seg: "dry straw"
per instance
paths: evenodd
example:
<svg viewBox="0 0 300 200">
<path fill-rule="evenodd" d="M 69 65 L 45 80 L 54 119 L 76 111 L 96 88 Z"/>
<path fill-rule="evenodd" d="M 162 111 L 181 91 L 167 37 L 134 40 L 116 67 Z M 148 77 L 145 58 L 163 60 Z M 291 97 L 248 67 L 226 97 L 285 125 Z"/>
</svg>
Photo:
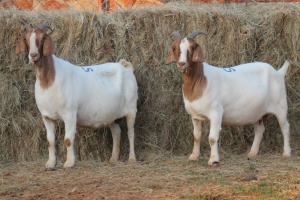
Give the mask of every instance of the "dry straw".
<svg viewBox="0 0 300 200">
<path fill-rule="evenodd" d="M 29 12 L 13 10 L 1 10 L 0 21 L 1 26 L 0 33 L 1 44 L 0 51 L 0 152 L 0 159 L 31 160 L 47 156 L 47 146 L 45 130 L 34 100 L 34 88 L 35 76 L 32 64 L 24 64 L 24 55 L 16 56 L 15 51 L 15 46 L 22 29 L 22 23 L 29 23 L 36 25 L 47 22 L 54 30 L 52 37 L 56 44 L 56 54 L 61 57 L 79 65 L 95 64 L 118 60 L 124 57 L 134 64 L 139 87 L 138 113 L 136 123 L 136 148 L 138 159 L 145 159 L 153 153 L 169 152 L 175 154 L 187 154 L 191 152 L 193 141 L 191 120 L 184 108 L 181 91 L 181 77 L 173 65 L 166 66 L 164 62 L 172 40 L 170 36 L 173 31 L 178 30 L 183 34 L 187 34 L 196 29 L 202 29 L 208 33 L 207 37 L 203 36 L 196 38 L 205 51 L 206 59 L 209 63 L 219 66 L 229 66 L 257 60 L 268 62 L 278 69 L 286 59 L 290 59 L 292 65 L 286 78 L 289 108 L 289 118 L 291 129 L 292 146 L 294 153 L 299 154 L 300 145 L 299 134 L 300 127 L 299 122 L 300 68 L 300 4 L 260 4 L 250 3 L 235 5 L 204 5 L 170 4 L 156 8 L 148 8 L 132 10 L 123 10 L 106 15 L 87 12 L 68 11 L 58 12 Z M 95 159 L 108 160 L 110 156 L 112 139 L 108 129 L 93 130 L 87 129 L 79 129 L 76 138 L 76 156 L 80 159 Z M 224 127 L 221 134 L 220 143 L 222 154 L 226 152 L 245 153 L 249 148 L 253 139 L 253 129 L 249 127 Z M 277 153 L 282 152 L 282 137 L 275 116 L 268 119 L 261 150 L 267 152 Z M 61 122 L 57 129 L 57 146 L 59 159 L 65 159 L 65 148 L 63 144 L 64 126 Z M 128 153 L 128 143 L 125 120 L 122 124 L 122 138 L 121 159 L 125 160 Z M 206 156 L 209 152 L 209 146 L 207 140 L 208 126 L 206 124 L 203 137 L 202 149 Z"/>
</svg>

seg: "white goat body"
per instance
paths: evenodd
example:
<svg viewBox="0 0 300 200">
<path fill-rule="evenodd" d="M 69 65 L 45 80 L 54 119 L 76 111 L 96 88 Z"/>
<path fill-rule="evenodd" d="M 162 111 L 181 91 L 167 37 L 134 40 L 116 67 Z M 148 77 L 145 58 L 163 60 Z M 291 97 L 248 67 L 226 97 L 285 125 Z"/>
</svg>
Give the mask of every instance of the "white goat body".
<svg viewBox="0 0 300 200">
<path fill-rule="evenodd" d="M 284 80 L 285 73 L 289 64 L 286 62 L 284 66 L 278 72 L 270 64 L 259 62 L 252 63 L 244 64 L 228 68 L 223 68 L 215 67 L 206 63 L 203 63 L 204 74 L 207 79 L 207 84 L 202 96 L 198 99 L 191 102 L 186 98 L 184 98 L 185 106 L 187 111 L 193 118 L 198 119 L 204 118 L 208 119 L 217 111 L 222 114 L 222 123 L 224 124 L 241 125 L 252 124 L 258 121 L 267 113 L 273 113 L 276 108 L 280 106 L 281 100 L 286 98 Z"/>
<path fill-rule="evenodd" d="M 258 152 L 263 133 L 265 129 L 263 123 L 266 118 L 267 114 L 273 114 L 277 117 L 284 139 L 284 151 L 283 155 L 287 157 L 291 156 L 291 149 L 289 143 L 289 124 L 287 120 L 287 104 L 284 78 L 290 64 L 287 60 L 282 67 L 277 72 L 270 64 L 259 62 L 244 64 L 228 68 L 223 68 L 215 67 L 204 62 L 204 57 L 201 47 L 195 42 L 194 38 L 203 32 L 197 31 L 192 33 L 188 37 L 182 38 L 177 31 L 174 35 L 176 38 L 169 52 L 166 63 L 176 62 L 178 70 L 183 73 L 183 96 L 186 110 L 191 115 L 194 128 L 194 146 L 193 151 L 189 158 L 191 160 L 197 160 L 200 154 L 200 145 L 202 122 L 208 120 L 210 121 L 210 126 L 209 141 L 211 148 L 211 154 L 208 163 L 210 165 L 219 164 L 219 159 L 218 148 L 217 144 L 222 124 L 235 125 L 240 125 L 253 124 L 255 135 L 251 149 L 248 155 L 249 157 L 256 156 Z"/>
<path fill-rule="evenodd" d="M 42 88 L 38 78 L 35 85 L 35 96 L 37 105 L 42 115 L 50 119 L 60 120 L 64 120 L 64 116 L 70 114 L 67 112 L 76 112 L 77 124 L 79 126 L 97 128 L 109 125 L 117 119 L 126 116 L 130 112 L 136 112 L 136 106 L 130 102 L 137 101 L 137 87 L 135 77 L 131 69 L 127 69 L 122 65 L 118 63 L 109 63 L 93 66 L 79 67 L 72 64 L 53 55 L 55 71 L 55 79 L 51 87 L 46 89 Z"/>
<path fill-rule="evenodd" d="M 65 124 L 65 144 L 67 148 L 67 159 L 63 167 L 73 167 L 75 163 L 74 146 L 74 140 L 77 126 L 97 128 L 108 125 L 112 133 L 113 141 L 113 146 L 112 155 L 110 160 L 114 162 L 118 160 L 120 148 L 120 135 L 121 131 L 119 125 L 114 121 L 123 117 L 127 118 L 128 135 L 130 148 L 129 161 L 136 161 L 134 149 L 134 126 L 137 109 L 137 84 L 136 79 L 133 73 L 132 63 L 122 60 L 118 63 L 108 63 L 100 65 L 80 67 L 58 58 L 53 53 L 53 46 L 51 36 L 45 32 L 50 27 L 45 24 L 36 29 L 29 26 L 25 26 L 25 31 L 16 48 L 16 52 L 19 53 L 24 51 L 28 52 L 29 61 L 35 64 L 36 76 L 35 93 L 35 97 L 38 108 L 42 115 L 47 132 L 47 136 L 49 152 L 49 159 L 46 164 L 46 168 L 54 168 L 56 163 L 55 146 L 55 120 L 62 120 Z"/>
</svg>

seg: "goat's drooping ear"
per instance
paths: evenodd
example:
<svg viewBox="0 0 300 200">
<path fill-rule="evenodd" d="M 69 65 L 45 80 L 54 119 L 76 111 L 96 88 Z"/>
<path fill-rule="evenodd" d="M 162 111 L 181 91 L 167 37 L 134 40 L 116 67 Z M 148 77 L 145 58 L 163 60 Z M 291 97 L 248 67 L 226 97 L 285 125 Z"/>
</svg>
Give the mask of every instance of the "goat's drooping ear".
<svg viewBox="0 0 300 200">
<path fill-rule="evenodd" d="M 167 56 L 166 63 L 167 65 L 172 63 L 176 62 L 175 55 L 174 54 L 173 47 L 171 47 L 169 51 Z"/>
<path fill-rule="evenodd" d="M 173 46 L 172 46 L 169 51 L 168 54 L 166 61 L 166 64 L 170 64 L 176 62 L 176 60 L 175 55 L 173 50 Z M 175 32 L 173 32 L 172 35 L 175 40 L 177 40 L 181 39 L 180 33 L 177 31 Z"/>
<path fill-rule="evenodd" d="M 204 62 L 204 57 L 203 52 L 200 46 L 198 45 L 197 45 L 193 52 L 193 54 L 192 61 L 195 62 Z"/>
<path fill-rule="evenodd" d="M 20 38 L 16 46 L 16 54 L 18 54 L 25 51 L 26 49 L 27 51 L 27 48 L 25 42 L 25 35 L 26 31 L 30 30 L 32 27 L 32 25 L 30 24 L 26 24 L 24 27 L 23 32 L 24 32 L 22 36 Z"/>
<path fill-rule="evenodd" d="M 46 33 L 43 45 L 43 55 L 45 56 L 49 56 L 53 54 L 53 45 L 51 37 L 47 34 Z"/>
<path fill-rule="evenodd" d="M 16 46 L 16 54 L 18 54 L 25 51 L 26 48 L 25 39 L 23 35 L 22 38 L 21 36 Z"/>
</svg>

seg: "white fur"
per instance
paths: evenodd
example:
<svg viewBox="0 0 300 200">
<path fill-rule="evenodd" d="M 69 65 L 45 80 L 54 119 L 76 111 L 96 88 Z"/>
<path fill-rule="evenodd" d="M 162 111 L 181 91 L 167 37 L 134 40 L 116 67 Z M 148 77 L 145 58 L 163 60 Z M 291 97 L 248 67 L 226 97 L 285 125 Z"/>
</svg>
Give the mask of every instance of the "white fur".
<svg viewBox="0 0 300 200">
<path fill-rule="evenodd" d="M 180 49 L 181 51 L 178 63 L 186 63 L 187 61 L 187 55 L 189 48 L 189 43 L 187 39 L 188 38 L 184 38 L 181 42 L 180 45 Z"/>
<path fill-rule="evenodd" d="M 194 129 L 194 147 L 193 152 L 189 158 L 191 160 L 197 160 L 200 154 L 200 150 L 201 126 L 203 121 L 210 120 L 210 128 L 209 139 L 211 147 L 211 154 L 208 163 L 210 166 L 215 162 L 219 162 L 218 145 L 217 143 L 222 124 L 235 125 L 239 125 L 254 124 L 255 136 L 251 150 L 248 155 L 253 156 L 257 155 L 264 130 L 264 124 L 258 122 L 263 116 L 269 113 L 273 114 L 277 117 L 284 139 L 284 156 L 291 156 L 291 150 L 289 140 L 289 124 L 287 120 L 287 104 L 284 78 L 289 65 L 287 60 L 281 69 L 277 71 L 270 65 L 265 63 L 259 62 L 244 64 L 230 68 L 224 68 L 215 67 L 206 63 L 203 63 L 204 74 L 207 80 L 207 84 L 201 97 L 191 102 L 184 96 L 185 107 L 187 111 L 192 117 Z M 180 45 L 182 55 L 179 56 L 178 63 L 185 60 L 181 57 L 187 55 L 187 47 L 185 38 Z"/>
<path fill-rule="evenodd" d="M 33 59 L 33 55 L 37 55 L 38 53 L 38 48 L 36 44 L 36 34 L 33 30 L 32 33 L 30 35 L 30 48 L 28 56 L 30 62 L 32 63 L 34 62 Z"/>
<path fill-rule="evenodd" d="M 53 120 L 60 120 L 64 121 L 66 130 L 65 139 L 71 140 L 71 146 L 67 148 L 67 160 L 63 167 L 70 167 L 74 166 L 75 162 L 73 143 L 77 126 L 97 128 L 105 126 L 109 126 L 112 132 L 113 138 L 113 149 L 111 161 L 117 161 L 119 154 L 120 128 L 114 121 L 119 118 L 123 117 L 127 117 L 128 133 L 130 145 L 130 151 L 129 160 L 135 161 L 134 144 L 134 123 L 137 110 L 136 105 L 138 97 L 137 94 L 137 85 L 135 77 L 132 70 L 126 68 L 122 65 L 118 63 L 109 63 L 93 66 L 87 66 L 82 68 L 74 65 L 53 55 L 55 70 L 55 79 L 53 83 L 48 89 L 41 88 L 39 79 L 36 80 L 35 89 L 35 97 L 38 108 L 42 115 L 47 131 L 47 136 L 49 143 L 49 159 L 45 166 L 48 168 L 53 168 L 56 162 L 55 153 L 55 130 Z"/>
</svg>

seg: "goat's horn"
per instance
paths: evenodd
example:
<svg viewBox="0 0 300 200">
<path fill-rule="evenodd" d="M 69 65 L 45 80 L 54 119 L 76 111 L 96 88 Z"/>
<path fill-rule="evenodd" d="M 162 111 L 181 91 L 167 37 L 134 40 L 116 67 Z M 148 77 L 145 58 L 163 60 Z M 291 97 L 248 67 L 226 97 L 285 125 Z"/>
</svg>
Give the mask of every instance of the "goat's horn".
<svg viewBox="0 0 300 200">
<path fill-rule="evenodd" d="M 49 25 L 45 24 L 42 24 L 38 27 L 42 30 L 45 31 L 45 29 L 50 29 L 51 32 L 49 33 L 50 35 L 53 31 L 51 27 Z"/>
<path fill-rule="evenodd" d="M 173 35 L 175 39 L 180 39 L 181 37 L 180 33 L 177 31 L 175 32 L 173 32 L 172 35 Z"/>
<path fill-rule="evenodd" d="M 199 30 L 195 31 L 191 33 L 186 37 L 189 38 L 193 39 L 200 34 L 208 35 L 206 34 L 208 33 Z"/>
</svg>

